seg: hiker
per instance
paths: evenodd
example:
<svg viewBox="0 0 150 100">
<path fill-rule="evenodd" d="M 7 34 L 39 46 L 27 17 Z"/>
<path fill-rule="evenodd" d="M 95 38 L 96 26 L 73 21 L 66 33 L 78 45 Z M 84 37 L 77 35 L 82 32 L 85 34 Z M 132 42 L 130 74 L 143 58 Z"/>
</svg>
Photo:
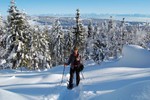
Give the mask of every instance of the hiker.
<svg viewBox="0 0 150 100">
<path fill-rule="evenodd" d="M 70 56 L 68 62 L 69 63 L 65 63 L 64 66 L 66 66 L 70 64 L 71 64 L 70 69 L 70 77 L 68 87 L 70 89 L 74 88 L 73 87 L 73 81 L 74 73 L 76 73 L 76 86 L 78 86 L 80 81 L 80 67 L 79 69 L 80 65 L 81 56 L 79 54 L 77 46 L 76 48 L 75 46 L 74 51 Z"/>
</svg>

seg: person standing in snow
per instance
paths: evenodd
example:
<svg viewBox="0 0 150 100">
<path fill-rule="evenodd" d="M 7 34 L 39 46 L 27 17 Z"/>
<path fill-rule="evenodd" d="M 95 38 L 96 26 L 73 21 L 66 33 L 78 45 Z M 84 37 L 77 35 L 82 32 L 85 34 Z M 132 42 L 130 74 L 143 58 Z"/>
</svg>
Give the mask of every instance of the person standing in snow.
<svg viewBox="0 0 150 100">
<path fill-rule="evenodd" d="M 77 46 L 76 48 L 75 46 L 74 51 L 70 56 L 68 62 L 63 65 L 66 66 L 71 64 L 70 69 L 70 77 L 69 81 L 68 88 L 71 89 L 73 88 L 73 81 L 74 73 L 76 73 L 76 86 L 78 86 L 80 81 L 80 69 L 81 63 L 80 65 L 81 57 L 79 54 Z"/>
</svg>

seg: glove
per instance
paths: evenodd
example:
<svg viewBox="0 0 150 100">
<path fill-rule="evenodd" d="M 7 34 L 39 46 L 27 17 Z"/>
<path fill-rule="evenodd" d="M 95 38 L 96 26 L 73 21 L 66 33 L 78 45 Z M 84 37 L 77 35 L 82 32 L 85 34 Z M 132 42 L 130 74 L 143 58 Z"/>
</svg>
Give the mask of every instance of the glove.
<svg viewBox="0 0 150 100">
<path fill-rule="evenodd" d="M 64 63 L 65 68 L 68 64 L 66 63 Z"/>
</svg>

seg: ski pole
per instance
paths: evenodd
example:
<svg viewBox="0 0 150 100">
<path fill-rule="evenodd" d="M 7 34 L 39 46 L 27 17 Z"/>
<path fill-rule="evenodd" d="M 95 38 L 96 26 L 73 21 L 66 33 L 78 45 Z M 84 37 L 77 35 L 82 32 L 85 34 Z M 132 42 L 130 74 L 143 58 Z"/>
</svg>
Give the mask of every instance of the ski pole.
<svg viewBox="0 0 150 100">
<path fill-rule="evenodd" d="M 81 72 L 82 78 L 85 79 L 82 71 Z"/>
<path fill-rule="evenodd" d="M 63 71 L 61 83 L 62 85 L 64 74 L 65 70 L 65 66 L 64 65 Z"/>
</svg>

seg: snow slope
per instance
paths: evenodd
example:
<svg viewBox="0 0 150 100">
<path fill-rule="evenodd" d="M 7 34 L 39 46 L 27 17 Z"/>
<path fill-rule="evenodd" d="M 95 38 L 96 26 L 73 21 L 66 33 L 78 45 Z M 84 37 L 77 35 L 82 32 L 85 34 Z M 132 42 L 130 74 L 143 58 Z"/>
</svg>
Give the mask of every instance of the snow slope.
<svg viewBox="0 0 150 100">
<path fill-rule="evenodd" d="M 112 100 L 112 96 L 113 98 L 113 100 L 149 100 L 150 98 L 150 81 L 145 81 L 141 82 L 138 82 L 127 86 L 117 90 L 116 91 L 109 94 L 104 95 L 95 97 L 95 98 L 92 99 L 94 100 L 99 100 L 97 99 L 101 98 L 101 100 Z"/>
<path fill-rule="evenodd" d="M 150 56 L 150 52 L 147 50 L 146 50 L 139 46 L 131 45 L 129 46 L 125 45 L 122 52 L 123 52 L 123 56 L 119 61 L 115 62 L 111 62 L 106 64 L 106 62 L 103 66 L 107 67 L 109 66 L 114 67 L 112 66 L 117 67 L 124 67 L 122 66 L 126 67 L 124 66 L 131 67 L 150 67 L 150 63 L 149 60 Z"/>
<path fill-rule="evenodd" d="M 66 87 L 66 81 L 68 80 L 69 76 L 69 68 L 68 66 L 65 70 L 65 74 L 64 79 L 62 84 L 60 84 L 62 76 L 63 66 L 59 66 L 51 69 L 50 70 L 38 71 L 24 71 L 22 72 L 18 70 L 1 70 L 0 73 L 0 100 L 149 100 L 150 96 L 150 61 L 149 63 L 150 56 L 150 52 L 138 46 L 132 46 L 134 45 L 129 46 L 124 46 L 123 53 L 123 57 L 115 61 L 107 62 L 105 62 L 100 65 L 95 64 L 93 61 L 86 61 L 85 64 L 85 68 L 83 74 L 85 78 L 84 80 L 81 73 L 81 83 L 78 88 L 77 86 L 72 90 L 67 90 Z"/>
</svg>

